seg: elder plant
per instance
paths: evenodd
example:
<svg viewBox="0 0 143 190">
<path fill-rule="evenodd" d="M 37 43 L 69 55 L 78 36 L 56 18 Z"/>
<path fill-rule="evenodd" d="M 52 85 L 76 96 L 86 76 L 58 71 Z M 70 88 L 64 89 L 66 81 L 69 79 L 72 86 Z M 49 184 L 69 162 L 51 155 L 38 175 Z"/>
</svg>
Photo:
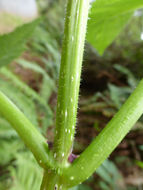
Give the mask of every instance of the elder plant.
<svg viewBox="0 0 143 190">
<path fill-rule="evenodd" d="M 101 164 L 110 154 L 120 142 L 139 118 L 143 112 L 143 80 L 141 81 L 132 94 L 118 112 L 101 132 L 81 154 L 81 155 L 72 162 L 70 162 L 72 155 L 72 149 L 75 131 L 78 102 L 80 79 L 83 56 L 84 46 L 87 24 L 90 0 L 68 0 L 63 43 L 61 64 L 59 80 L 59 85 L 57 105 L 56 122 L 53 150 L 50 149 L 47 141 L 15 105 L 0 91 L 0 112 L 6 120 L 10 122 L 13 127 L 17 132 L 26 145 L 31 151 L 39 164 L 44 169 L 44 174 L 41 186 L 41 190 L 66 190 L 81 183 L 89 177 Z"/>
</svg>

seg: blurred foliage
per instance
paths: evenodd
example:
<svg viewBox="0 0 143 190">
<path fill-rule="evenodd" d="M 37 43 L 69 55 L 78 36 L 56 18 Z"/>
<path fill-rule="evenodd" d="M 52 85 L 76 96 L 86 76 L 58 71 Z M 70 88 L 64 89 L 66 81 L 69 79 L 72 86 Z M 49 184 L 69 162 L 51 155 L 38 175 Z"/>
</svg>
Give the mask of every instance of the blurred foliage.
<svg viewBox="0 0 143 190">
<path fill-rule="evenodd" d="M 117 190 L 122 190 L 120 189 L 124 190 L 125 188 L 125 186 L 122 175 L 120 174 L 118 169 L 117 168 L 114 163 L 108 160 L 106 160 L 102 165 L 102 166 L 97 169 L 96 173 L 100 176 L 102 180 L 99 183 L 99 187 L 100 185 L 101 189 L 106 190 L 112 190 L 116 189 Z"/>
<path fill-rule="evenodd" d="M 87 99 L 88 100 L 81 101 L 81 110 L 85 112 L 91 111 L 91 110 L 95 112 L 102 112 L 103 114 L 104 115 L 108 117 L 112 117 L 117 111 L 129 96 L 132 92 L 138 83 L 139 82 L 135 77 L 132 72 L 122 65 L 114 64 L 113 67 L 114 69 L 126 78 L 127 82 L 127 86 L 118 86 L 114 84 L 110 83 L 109 82 L 107 86 L 108 88 L 106 90 L 101 93 L 102 92 L 96 92 L 92 97 Z"/>
<path fill-rule="evenodd" d="M 60 55 L 60 46 L 59 35 L 55 39 L 57 29 L 53 28 L 55 27 L 46 22 L 47 16 L 41 21 L 40 26 L 37 27 L 32 35 L 32 30 L 37 23 L 33 23 L 33 27 L 30 22 L 31 28 L 28 28 L 28 24 L 23 26 L 12 33 L 5 35 L 9 40 L 19 33 L 19 38 L 13 38 L 18 40 L 10 43 L 8 39 L 3 50 L 8 53 L 11 49 L 9 47 L 13 48 L 14 53 L 11 57 L 6 56 L 2 63 L 8 63 L 19 55 L 17 52 L 21 53 L 25 49 L 26 53 L 12 65 L 5 67 L 1 67 L 0 72 L 0 90 L 4 92 L 18 107 L 28 118 L 43 134 L 43 135 L 47 136 L 46 131 L 49 126 L 53 125 L 53 112 L 55 111 L 55 107 L 51 108 L 48 103 L 50 100 L 51 95 L 57 91 L 57 80 L 59 71 Z M 12 128 L 9 123 L 0 116 L 0 142 L 1 146 L 0 151 L 0 189 L 3 190 L 32 190 L 30 189 L 39 190 L 41 182 L 42 172 L 29 150 L 25 146 L 16 133 Z M 40 80 L 36 90 L 33 86 L 28 86 L 28 79 L 24 76 L 24 72 L 32 73 L 32 77 L 37 76 L 37 83 L 39 79 Z M 25 42 L 27 35 L 31 36 L 31 40 L 26 44 L 28 45 L 24 47 L 22 42 Z M 20 35 L 19 31 L 25 31 L 24 35 Z M 19 73 L 19 69 L 24 71 Z"/>
<path fill-rule="evenodd" d="M 0 69 L 0 90 L 4 92 L 24 113 L 29 119 L 45 136 L 49 126 L 53 126 L 55 107 L 55 103 L 49 104 L 57 92 L 57 81 L 59 72 L 61 44 L 61 38 L 63 31 L 63 23 L 64 13 L 63 8 L 66 1 L 58 0 L 51 0 L 47 1 L 43 0 L 37 0 L 39 4 L 39 11 L 45 16 L 41 23 L 35 30 L 30 40 L 25 48 L 25 52 L 20 59 L 16 60 L 16 63 Z M 143 31 L 142 24 L 142 9 L 136 12 L 126 28 L 105 53 L 104 57 L 100 57 L 94 49 L 92 49 L 94 62 L 99 59 L 103 61 L 109 67 L 111 67 L 124 78 L 124 85 L 118 85 L 109 81 L 106 89 L 101 92 L 96 92 L 91 96 L 80 102 L 80 112 L 93 113 L 97 114 L 101 113 L 107 118 L 111 118 L 120 107 L 135 87 L 139 80 L 138 73 L 132 72 L 132 68 L 126 66 L 126 62 L 133 63 L 133 62 L 142 63 L 143 58 L 142 53 L 143 45 L 141 35 Z M 0 116 L 0 190 L 38 190 L 40 185 L 42 172 L 32 155 L 27 149 L 16 133 L 11 127 L 9 123 Z M 110 190 L 131 190 L 129 189 L 138 190 L 140 189 L 137 187 L 126 185 L 122 175 L 116 165 L 113 161 L 106 160 L 93 176 L 84 183 L 70 190 L 89 190 L 93 189 Z M 128 18 L 128 12 L 126 17 L 122 15 L 121 17 L 120 12 L 116 15 L 121 18 L 121 22 L 118 24 L 116 19 L 109 17 L 113 14 L 104 15 L 99 18 L 99 26 L 108 32 L 111 38 L 107 42 L 103 36 L 96 35 L 99 39 L 102 38 L 104 43 L 99 42 L 104 46 L 96 48 L 101 52 L 103 52 L 103 50 L 119 32 L 124 23 Z M 99 132 L 101 129 L 100 123 L 103 121 L 95 118 L 93 128 Z M 30 78 L 25 78 L 29 75 L 34 75 L 32 76 L 36 81 L 36 88 L 33 84 L 29 83 Z M 142 168 L 142 163 L 139 159 L 135 164 Z M 87 51 L 87 62 L 90 62 L 90 55 Z M 107 21 L 112 25 L 107 28 L 105 24 Z M 103 17 L 106 18 L 105 23 L 101 26 Z M 115 25 L 119 26 L 113 31 Z M 14 44 L 14 50 L 18 47 Z M 29 74 L 25 76 L 24 71 Z M 97 39 L 92 38 L 92 42 Z M 125 59 L 125 64 L 121 62 Z M 138 72 L 143 72 L 140 68 Z M 91 19 L 89 19 L 89 24 L 90 26 Z M 110 13 L 114 12 L 113 8 Z M 5 45 L 9 46 L 9 42 Z M 140 149 L 142 149 L 142 145 L 140 145 Z M 92 32 L 99 32 L 99 28 L 97 31 Z M 101 72 L 104 65 L 102 65 Z"/>
<path fill-rule="evenodd" d="M 108 47 L 121 31 L 125 26 L 131 17 L 135 10 L 143 7 L 143 3 L 142 0 L 135 1 L 133 0 L 108 0 L 108 2 L 105 0 L 96 0 L 92 5 L 91 12 L 89 16 L 88 29 L 87 39 L 97 50 L 100 54 L 103 54 L 104 50 Z"/>
<path fill-rule="evenodd" d="M 11 189 L 11 190 L 15 190 L 19 189 L 24 190 L 31 190 L 29 189 L 39 190 L 40 188 L 41 183 L 42 179 L 42 170 L 37 164 L 35 160 L 31 154 L 27 153 L 23 153 L 19 154 L 18 153 L 16 163 L 19 167 L 16 169 L 13 167 L 9 167 L 10 173 L 13 177 L 14 179 L 14 183 Z M 28 159 L 28 163 L 27 161 Z"/>
<path fill-rule="evenodd" d="M 29 23 L 19 27 L 14 31 L 8 34 L 3 34 L 5 35 L 0 36 L 0 42 L 1 46 L 0 53 L 0 67 L 4 65 L 8 64 L 16 58 L 21 55 L 21 54 L 24 50 L 24 46 L 27 40 L 32 34 L 32 33 L 34 29 L 37 25 L 39 22 L 39 18 L 31 23 Z"/>
</svg>

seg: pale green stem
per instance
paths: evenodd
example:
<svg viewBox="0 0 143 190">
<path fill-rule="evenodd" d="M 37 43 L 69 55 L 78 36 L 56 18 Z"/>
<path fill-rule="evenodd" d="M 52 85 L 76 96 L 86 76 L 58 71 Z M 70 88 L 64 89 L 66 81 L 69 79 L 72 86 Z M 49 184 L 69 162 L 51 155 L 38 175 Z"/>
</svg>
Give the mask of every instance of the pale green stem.
<svg viewBox="0 0 143 190">
<path fill-rule="evenodd" d="M 17 107 L 1 92 L 0 93 L 0 113 L 12 126 L 17 132 L 26 145 L 31 151 L 34 155 L 36 159 L 41 166 L 45 168 L 52 167 L 52 161 L 46 140 L 31 123 Z"/>
<path fill-rule="evenodd" d="M 46 171 L 45 170 L 43 179 L 40 190 L 67 190 L 67 187 L 63 184 L 61 183 L 60 176 L 58 176 L 57 172 L 52 171 L 48 170 L 50 171 Z"/>
<path fill-rule="evenodd" d="M 50 171 L 45 171 L 44 174 L 42 184 L 40 190 L 55 190 L 55 189 L 57 186 L 57 174 L 54 174 L 52 171 L 48 170 Z"/>
<path fill-rule="evenodd" d="M 41 186 L 41 190 L 67 190 L 66 183 L 66 179 L 62 181 L 62 170 L 60 169 L 66 166 L 68 155 L 70 154 L 74 137 L 75 130 L 77 109 L 79 89 L 80 82 L 81 68 L 83 56 L 84 45 L 88 15 L 89 0 L 68 0 L 67 7 L 67 12 L 66 16 L 64 37 L 63 44 L 61 65 L 59 81 L 59 86 L 57 107 L 56 124 L 54 146 L 54 158 L 57 162 L 58 167 L 56 171 L 50 171 L 52 172 L 45 171 L 42 184 Z"/>
<path fill-rule="evenodd" d="M 71 151 L 75 132 L 76 119 L 78 102 L 79 90 L 81 71 L 83 56 L 85 38 L 87 22 L 88 18 L 89 0 L 68 0 L 67 11 L 65 25 L 64 37 L 63 44 L 61 64 L 59 83 L 58 100 L 57 104 L 56 127 L 55 132 L 54 155 L 55 159 L 59 162 L 59 166 L 62 167 L 66 166 L 67 159 Z"/>
<path fill-rule="evenodd" d="M 66 179 L 68 186 L 73 186 L 78 184 L 82 182 L 88 178 L 101 164 L 111 153 L 121 141 L 133 126 L 142 114 L 143 112 L 143 79 L 139 84 L 135 90 L 118 112 L 102 131 L 89 146 L 75 161 L 71 166 L 63 171 L 64 179 Z"/>
</svg>

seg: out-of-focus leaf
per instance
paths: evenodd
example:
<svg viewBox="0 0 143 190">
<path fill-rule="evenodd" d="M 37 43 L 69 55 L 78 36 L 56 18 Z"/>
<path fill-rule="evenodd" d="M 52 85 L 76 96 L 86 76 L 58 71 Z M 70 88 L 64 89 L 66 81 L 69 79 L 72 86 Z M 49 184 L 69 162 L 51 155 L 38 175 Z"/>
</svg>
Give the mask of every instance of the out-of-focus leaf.
<svg viewBox="0 0 143 190">
<path fill-rule="evenodd" d="M 135 162 L 137 166 L 138 166 L 143 169 L 143 162 L 142 161 L 136 160 L 136 162 Z"/>
<path fill-rule="evenodd" d="M 10 171 L 12 176 L 14 180 L 13 179 L 13 184 L 11 188 L 11 190 L 39 190 L 40 188 L 41 183 L 42 179 L 42 170 L 38 165 L 33 156 L 28 152 L 27 152 L 22 154 L 22 153 L 17 155 L 16 166 L 18 167 L 10 167 Z"/>
<path fill-rule="evenodd" d="M 37 114 L 44 115 L 44 117 L 40 117 L 40 119 L 42 126 L 42 132 L 44 133 L 49 125 L 51 125 L 53 121 L 52 118 L 53 118 L 53 114 L 49 106 L 44 98 L 42 97 L 35 91 L 22 81 L 15 75 L 9 70 L 6 68 L 4 67 L 0 69 L 1 78 L 0 81 L 0 90 L 4 92 L 24 113 L 36 127 L 37 126 L 40 124 L 38 122 L 39 118 Z M 13 88 L 10 87 L 13 86 Z M 48 83 L 48 78 L 47 81 Z M 28 106 L 31 105 L 30 107 Z"/>
<path fill-rule="evenodd" d="M 19 150 L 24 147 L 22 143 L 17 139 L 18 140 L 14 139 L 16 140 L 9 139 L 11 140 L 0 140 L 1 147 L 0 148 L 0 164 L 3 165 L 9 164 L 10 161 L 14 159 L 15 159 L 15 157 Z"/>
<path fill-rule="evenodd" d="M 13 129 L 9 123 L 4 119 L 0 117 L 0 138 L 4 138 L 7 139 L 8 137 L 8 139 L 12 137 L 17 137 L 17 134 L 15 130 L 13 130 Z"/>
<path fill-rule="evenodd" d="M 92 190 L 89 186 L 82 184 L 80 185 L 79 186 L 78 190 Z"/>
<path fill-rule="evenodd" d="M 104 181 L 100 181 L 99 184 L 100 188 L 103 190 L 110 190 L 110 188 Z"/>
<path fill-rule="evenodd" d="M 33 31 L 39 22 L 41 20 L 39 19 L 36 20 L 30 23 L 26 24 L 23 25 L 19 27 L 14 31 L 10 33 L 6 34 L 0 36 L 0 67 L 8 64 L 13 60 L 19 56 L 24 51 L 25 47 L 26 46 L 24 46 L 29 37 L 31 36 Z"/>
<path fill-rule="evenodd" d="M 0 90 L 10 98 L 16 105 L 27 117 L 33 124 L 33 125 L 38 126 L 38 124 L 36 112 L 35 106 L 34 102 L 23 93 L 14 86 L 13 87 L 12 89 L 11 86 L 8 82 L 3 81 L 5 80 L 0 79 Z"/>
<path fill-rule="evenodd" d="M 143 7 L 143 1 L 141 0 L 136 0 L 138 1 L 132 0 L 97 0 L 93 3 L 89 17 L 87 39 L 90 44 L 94 47 L 95 47 L 100 54 L 103 54 L 104 50 L 108 47 L 121 31 L 123 28 L 127 23 L 136 9 L 141 8 Z"/>
<path fill-rule="evenodd" d="M 119 108 L 120 108 L 122 104 L 126 99 L 132 91 L 133 90 L 129 87 L 118 87 L 112 84 L 109 84 L 108 87 L 110 92 L 110 96 L 112 100 L 118 109 Z"/>
<path fill-rule="evenodd" d="M 1 182 L 0 183 L 0 189 L 3 190 L 8 190 L 5 188 L 7 188 L 5 184 Z"/>
<path fill-rule="evenodd" d="M 138 81 L 130 70 L 123 66 L 118 64 L 116 64 L 115 63 L 114 68 L 123 74 L 126 75 L 128 82 L 128 83 L 133 89 L 137 86 L 138 82 Z"/>
<path fill-rule="evenodd" d="M 73 187 L 68 190 L 78 190 L 78 186 L 74 187 Z"/>
<path fill-rule="evenodd" d="M 97 174 L 103 179 L 102 183 L 100 182 L 99 184 L 102 188 L 104 190 L 114 189 L 118 190 L 123 189 L 123 190 L 125 189 L 125 185 L 124 185 L 122 177 L 115 165 L 114 163 L 108 160 L 106 160 L 96 171 Z"/>
<path fill-rule="evenodd" d="M 82 184 L 80 185 L 69 189 L 72 190 L 92 190 L 90 187 L 84 184 Z"/>
<path fill-rule="evenodd" d="M 43 99 L 45 99 L 45 101 L 48 101 L 49 97 L 50 97 L 52 92 L 55 91 L 56 91 L 56 86 L 54 82 L 54 80 L 52 80 L 52 79 L 44 69 L 38 65 L 33 62 L 28 61 L 23 59 L 19 59 L 21 60 L 18 60 L 18 62 L 22 67 L 30 69 L 36 72 L 41 74 L 43 76 L 43 80 L 41 89 L 41 93 L 40 94 Z"/>
</svg>

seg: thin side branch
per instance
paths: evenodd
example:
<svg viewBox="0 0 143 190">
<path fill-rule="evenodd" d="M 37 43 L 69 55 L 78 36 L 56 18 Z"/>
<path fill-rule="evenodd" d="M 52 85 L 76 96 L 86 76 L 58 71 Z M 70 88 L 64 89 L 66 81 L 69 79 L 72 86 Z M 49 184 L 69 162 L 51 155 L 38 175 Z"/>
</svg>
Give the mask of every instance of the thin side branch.
<svg viewBox="0 0 143 190">
<path fill-rule="evenodd" d="M 111 153 L 134 125 L 138 119 L 139 119 L 143 112 L 143 80 L 141 80 L 141 81 L 137 87 L 132 94 L 121 108 L 119 111 L 107 125 L 102 131 L 89 146 L 80 156 L 81 157 L 77 158 L 69 168 L 65 169 L 64 173 L 64 177 L 68 182 L 69 187 L 76 185 L 82 182 L 88 178 L 102 163 Z"/>
<path fill-rule="evenodd" d="M 0 93 L 0 113 L 12 126 L 17 132 L 26 145 L 31 151 L 34 155 L 36 159 L 41 166 L 45 168 L 52 167 L 52 160 L 50 154 L 50 152 L 48 148 L 48 143 L 47 145 L 46 140 L 31 123 L 17 107 L 1 92 Z"/>
</svg>

